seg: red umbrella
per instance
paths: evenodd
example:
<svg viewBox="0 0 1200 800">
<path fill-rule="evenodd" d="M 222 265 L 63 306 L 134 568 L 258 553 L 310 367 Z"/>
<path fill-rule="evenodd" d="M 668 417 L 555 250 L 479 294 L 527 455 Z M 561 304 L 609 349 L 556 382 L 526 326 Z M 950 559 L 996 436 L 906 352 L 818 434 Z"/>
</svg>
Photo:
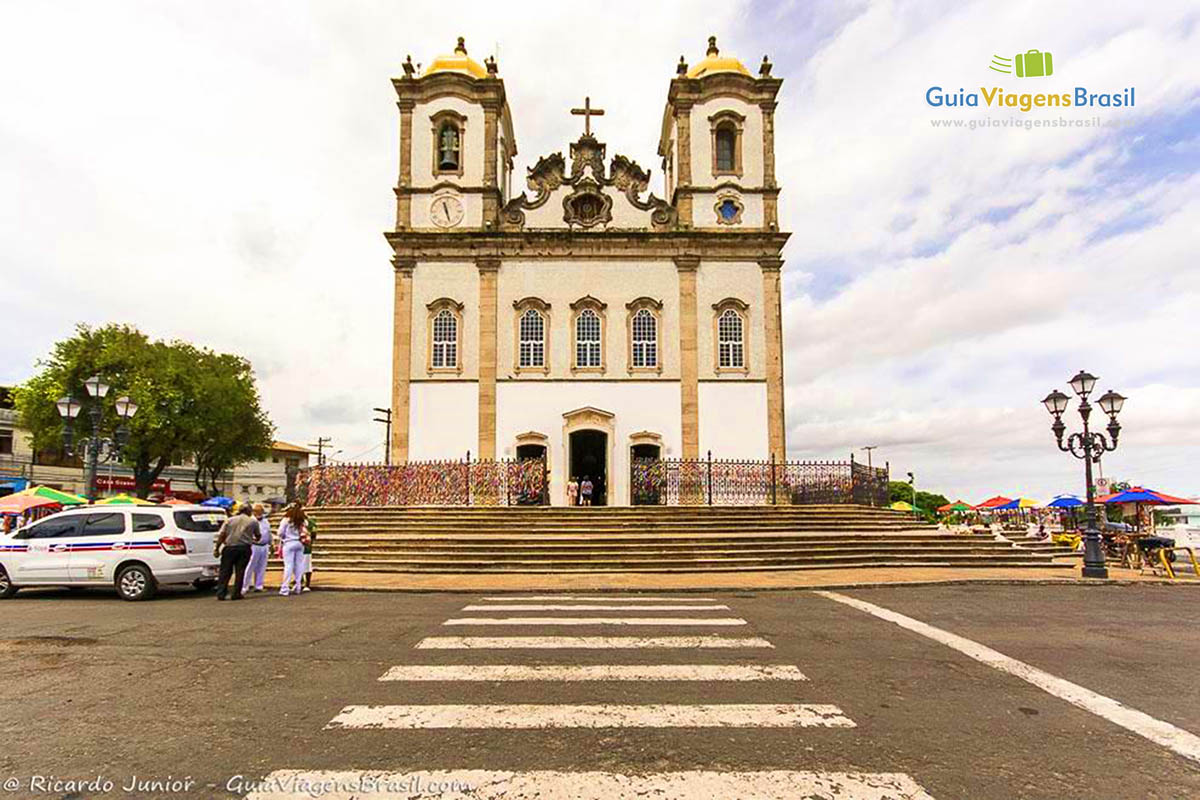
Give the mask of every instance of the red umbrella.
<svg viewBox="0 0 1200 800">
<path fill-rule="evenodd" d="M 1001 496 L 995 496 L 973 507 L 975 510 L 985 510 L 994 508 L 1012 502 L 1012 498 L 1009 498 Z"/>
<path fill-rule="evenodd" d="M 11 514 L 20 514 L 34 508 L 60 505 L 57 501 L 50 498 L 31 494 L 27 495 L 10 495 L 0 499 L 0 513 Z"/>
</svg>

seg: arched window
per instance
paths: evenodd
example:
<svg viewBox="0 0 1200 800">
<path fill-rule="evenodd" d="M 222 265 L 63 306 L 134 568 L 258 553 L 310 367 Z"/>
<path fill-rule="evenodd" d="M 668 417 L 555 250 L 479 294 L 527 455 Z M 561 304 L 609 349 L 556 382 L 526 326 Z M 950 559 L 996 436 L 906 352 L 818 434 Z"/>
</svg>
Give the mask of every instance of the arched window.
<svg viewBox="0 0 1200 800">
<path fill-rule="evenodd" d="M 529 308 L 521 316 L 519 322 L 519 367 L 524 368 L 541 367 L 545 366 L 545 321 L 542 315 L 537 309 Z"/>
<path fill-rule="evenodd" d="M 601 321 L 597 312 L 589 307 L 580 312 L 576 320 L 576 368 L 599 368 L 601 364 Z"/>
<path fill-rule="evenodd" d="M 452 121 L 445 121 L 438 130 L 437 143 L 437 171 L 456 172 L 460 169 L 461 157 L 461 133 L 458 125 Z"/>
<path fill-rule="evenodd" d="M 712 167 L 714 175 L 724 175 L 741 176 L 743 171 L 742 146 L 742 136 L 746 118 L 732 109 L 724 109 L 709 117 L 709 123 L 711 127 Z"/>
<path fill-rule="evenodd" d="M 435 369 L 450 369 L 458 367 L 458 319 L 450 309 L 443 309 L 436 314 L 432 323 L 432 345 L 431 366 Z"/>
<path fill-rule="evenodd" d="M 718 172 L 733 172 L 735 168 L 735 153 L 737 133 L 732 123 L 726 122 L 718 126 L 716 132 L 716 167 Z"/>
<path fill-rule="evenodd" d="M 739 369 L 745 367 L 744 346 L 743 319 L 736 309 L 728 308 L 720 314 L 718 321 L 718 369 Z"/>
<path fill-rule="evenodd" d="M 641 308 L 634 314 L 631 325 L 632 346 L 631 363 L 633 368 L 654 368 L 658 366 L 657 330 L 657 318 L 648 308 Z"/>
</svg>

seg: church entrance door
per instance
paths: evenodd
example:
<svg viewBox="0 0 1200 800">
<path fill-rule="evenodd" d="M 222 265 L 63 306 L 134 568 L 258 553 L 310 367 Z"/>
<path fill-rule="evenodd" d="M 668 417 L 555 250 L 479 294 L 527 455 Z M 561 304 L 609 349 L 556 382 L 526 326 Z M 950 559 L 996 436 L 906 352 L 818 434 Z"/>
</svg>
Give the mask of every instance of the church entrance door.
<svg viewBox="0 0 1200 800">
<path fill-rule="evenodd" d="M 658 505 L 661 500 L 661 469 L 656 468 L 661 458 L 661 445 L 643 443 L 632 445 L 631 450 L 630 500 L 632 505 Z"/>
<path fill-rule="evenodd" d="M 581 430 L 570 433 L 569 437 L 570 449 L 570 477 L 576 478 L 582 483 L 585 477 L 590 479 L 593 485 L 592 504 L 599 506 L 606 505 L 607 495 L 607 458 L 608 448 L 607 433 L 596 430 Z"/>
</svg>

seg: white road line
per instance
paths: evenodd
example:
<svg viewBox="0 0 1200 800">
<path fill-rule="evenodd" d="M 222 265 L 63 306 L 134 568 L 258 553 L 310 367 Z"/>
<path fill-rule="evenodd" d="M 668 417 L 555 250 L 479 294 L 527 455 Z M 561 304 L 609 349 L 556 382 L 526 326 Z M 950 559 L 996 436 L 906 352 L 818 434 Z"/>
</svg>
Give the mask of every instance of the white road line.
<svg viewBox="0 0 1200 800">
<path fill-rule="evenodd" d="M 469 617 L 447 619 L 443 626 L 460 626 L 464 625 L 481 626 L 569 626 L 592 625 L 650 626 L 738 626 L 747 624 L 744 619 L 734 618 L 683 618 L 661 617 Z"/>
<path fill-rule="evenodd" d="M 636 610 L 641 611 L 665 611 L 730 610 L 728 605 L 719 604 L 703 605 L 624 605 L 570 604 L 480 604 L 465 606 L 462 611 L 620 611 Z"/>
<path fill-rule="evenodd" d="M 763 728 L 824 727 L 852 728 L 856 726 L 837 706 L 825 704 L 756 704 L 674 705 L 660 704 L 638 705 L 603 704 L 574 705 L 568 704 L 472 704 L 468 705 L 349 705 L 326 725 L 326 729 L 531 729 L 558 728 L 707 728 L 712 727 Z"/>
<path fill-rule="evenodd" d="M 570 636 L 468 636 L 464 637 L 446 636 L 425 637 L 416 645 L 417 649 L 678 649 L 775 648 L 770 642 L 760 637 L 681 636 L 638 637 Z"/>
<path fill-rule="evenodd" d="M 591 596 L 587 595 L 571 595 L 512 596 L 482 597 L 481 601 L 496 602 L 511 602 L 560 601 L 564 600 L 579 601 L 624 602 L 658 602 L 663 601 L 686 602 L 717 602 L 715 598 L 680 596 L 656 596 L 636 595 L 632 596 L 610 595 Z"/>
<path fill-rule="evenodd" d="M 379 680 L 384 681 L 771 681 L 777 680 L 804 681 L 808 678 L 794 665 L 688 665 L 664 664 L 660 665 L 401 665 L 390 668 Z"/>
<path fill-rule="evenodd" d="M 407 798 L 434 796 L 448 800 L 519 800 L 533 798 L 560 800 L 684 800 L 737 797 L 741 800 L 789 800 L 802 797 L 811 800 L 934 800 L 906 773 L 775 771 L 743 772 L 686 771 L 631 775 L 603 772 L 444 770 L 403 773 L 364 771 L 324 771 L 278 770 L 257 781 L 247 782 L 234 791 L 249 791 L 245 800 L 288 800 L 320 796 L 324 800 L 353 800 L 366 797 Z"/>
<path fill-rule="evenodd" d="M 1018 677 L 1051 694 L 1195 761 L 1200 761 L 1200 737 L 1187 731 L 1126 706 L 1119 702 L 1005 655 L 973 641 L 879 606 L 833 592 L 817 591 L 819 595 L 855 608 L 943 644 L 989 666 Z"/>
<path fill-rule="evenodd" d="M 287 800 L 316 797 L 326 800 L 351 800 L 368 797 L 391 798 L 438 797 L 447 800 L 516 800 L 535 798 L 550 800 L 676 800 L 737 797 L 741 800 L 791 800 L 798 797 L 813 800 L 934 800 L 930 795 L 906 773 L 825 772 L 797 771 L 718 772 L 701 770 L 630 775 L 602 772 L 444 770 L 403 773 L 356 771 L 326 771 L 276 770 L 261 780 L 243 785 L 238 791 L 250 790 L 245 800 Z"/>
</svg>

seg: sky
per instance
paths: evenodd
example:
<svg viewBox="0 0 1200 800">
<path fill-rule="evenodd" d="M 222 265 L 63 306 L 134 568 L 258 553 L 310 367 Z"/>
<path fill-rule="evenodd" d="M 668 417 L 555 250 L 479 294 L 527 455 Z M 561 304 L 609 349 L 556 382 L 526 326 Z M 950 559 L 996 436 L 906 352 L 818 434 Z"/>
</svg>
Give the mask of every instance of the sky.
<svg viewBox="0 0 1200 800">
<path fill-rule="evenodd" d="M 278 438 L 304 444 L 329 435 L 341 460 L 380 459 L 383 435 L 371 409 L 390 401 L 391 252 L 381 233 L 393 225 L 399 118 L 390 81 L 407 55 L 425 64 L 464 35 L 472 58 L 496 55 L 515 121 L 518 173 L 578 137 L 580 120 L 567 112 L 587 95 L 607 113 L 594 127 L 608 148 L 648 167 L 662 196 L 657 140 L 666 91 L 680 55 L 698 62 L 709 34 L 753 71 L 766 53 L 783 83 L 775 122 L 781 222 L 793 234 L 785 252 L 784 319 L 788 444 L 790 458 L 844 458 L 866 446 L 899 477 L 912 470 L 919 487 L 975 502 L 997 493 L 1041 499 L 1083 490 L 1081 463 L 1056 449 L 1041 398 L 1084 368 L 1127 397 L 1119 449 L 1103 459 L 1104 475 L 1190 496 L 1200 495 L 1200 92 L 1200 6 L 1193 2 L 722 2 L 490 3 L 344 2 L 0 2 L 0 239 L 2 384 L 19 383 L 76 323 L 130 322 L 156 338 L 180 338 L 251 359 Z M 1000 86 L 1005 92 L 1136 92 L 1134 108 L 1042 109 L 929 106 L 925 93 L 934 85 L 953 93 Z M 1032 49 L 1053 53 L 1054 75 L 1036 80 L 992 72 L 990 61 Z M 1097 127 L 1025 128 L 1025 120 L 1099 119 Z M 995 127 L 955 127 L 952 121 L 992 121 Z"/>
</svg>

